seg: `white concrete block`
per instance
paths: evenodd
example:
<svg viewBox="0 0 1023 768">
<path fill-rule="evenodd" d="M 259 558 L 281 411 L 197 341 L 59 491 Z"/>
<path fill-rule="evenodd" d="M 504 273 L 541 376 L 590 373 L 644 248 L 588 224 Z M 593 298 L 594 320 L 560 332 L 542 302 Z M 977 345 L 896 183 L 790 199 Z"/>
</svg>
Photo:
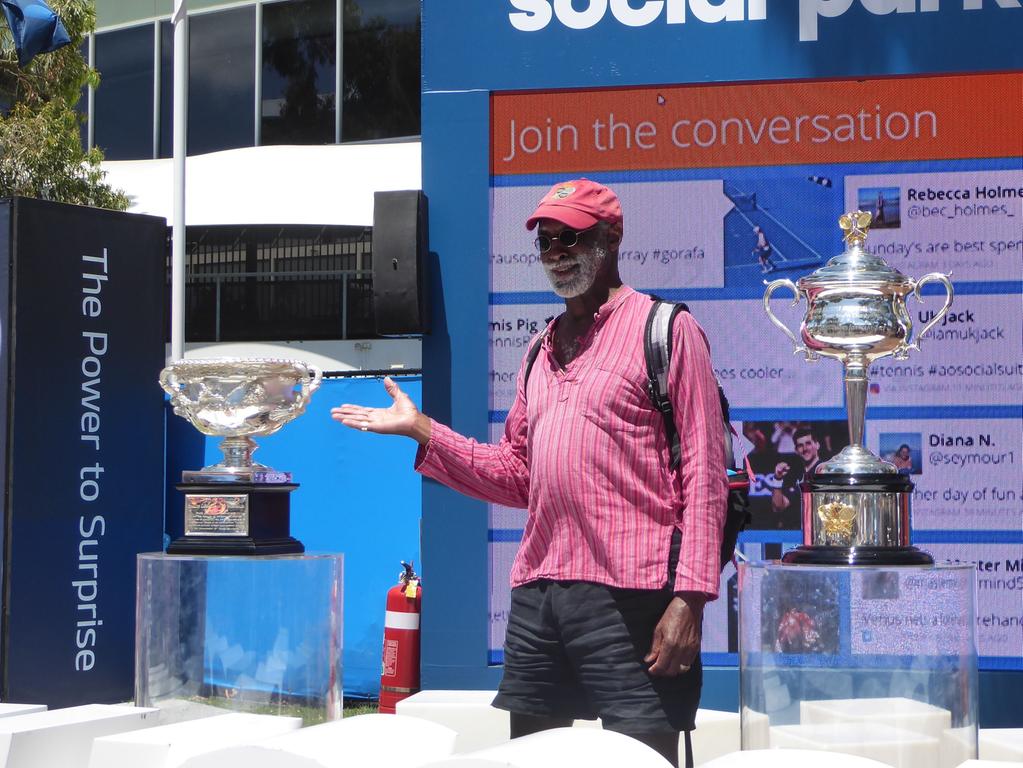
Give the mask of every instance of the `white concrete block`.
<svg viewBox="0 0 1023 768">
<path fill-rule="evenodd" d="M 976 759 L 971 759 L 963 763 L 956 768 L 1008 768 L 1008 764 L 1003 761 Z"/>
<path fill-rule="evenodd" d="M 398 715 L 368 714 L 313 726 L 250 745 L 230 747 L 198 755 L 183 762 L 181 768 L 413 768 L 452 754 L 457 734 L 450 729 L 422 719 Z"/>
<path fill-rule="evenodd" d="M 92 744 L 95 738 L 150 727 L 158 723 L 158 713 L 155 709 L 116 705 L 94 704 L 34 713 L 0 719 L 0 766 L 6 768 L 87 768 Z"/>
<path fill-rule="evenodd" d="M 940 764 L 939 753 L 939 739 L 881 723 L 867 722 L 774 726 L 770 730 L 771 748 L 780 749 L 825 750 L 870 758 L 897 768 L 934 768 Z"/>
<path fill-rule="evenodd" d="M 951 713 L 946 709 L 906 698 L 883 698 L 819 700 L 805 700 L 800 702 L 800 724 L 879 723 L 923 734 L 939 740 L 943 732 L 951 727 Z"/>
<path fill-rule="evenodd" d="M 5 717 L 19 716 L 21 715 L 47 711 L 47 705 L 35 704 L 0 703 L 0 718 Z"/>
<path fill-rule="evenodd" d="M 766 714 L 744 707 L 741 716 L 741 725 L 745 750 L 758 750 L 770 748 L 770 718 Z"/>
<path fill-rule="evenodd" d="M 400 701 L 396 705 L 396 714 L 421 718 L 444 726 L 456 732 L 457 736 L 454 750 L 456 754 L 483 749 L 507 742 L 509 738 L 509 712 L 490 706 L 497 691 L 455 690 L 430 690 L 422 691 Z"/>
<path fill-rule="evenodd" d="M 786 682 L 778 674 L 765 674 L 762 683 L 766 709 L 770 712 L 776 712 L 786 708 L 792 703 L 792 695 Z"/>
<path fill-rule="evenodd" d="M 302 724 L 301 718 L 239 713 L 228 713 L 217 716 L 149 728 L 143 730 L 103 737 L 94 740 L 89 764 L 90 768 L 175 768 L 192 756 L 235 745 L 249 744 L 299 729 Z"/>
<path fill-rule="evenodd" d="M 426 690 L 397 702 L 396 714 L 423 718 L 450 728 L 458 733 L 455 753 L 460 754 L 496 746 L 509 740 L 510 717 L 508 712 L 494 708 L 491 704 L 497 691 L 457 690 Z M 692 734 L 693 751 L 697 763 L 740 748 L 739 714 L 735 713 L 699 709 L 696 718 L 697 729 Z M 573 727 L 602 728 L 601 721 L 597 720 L 574 720 Z M 680 751 L 685 743 L 680 736 Z M 766 745 L 766 721 L 763 730 Z"/>
<path fill-rule="evenodd" d="M 199 700 L 191 700 L 166 698 L 153 703 L 153 706 L 159 710 L 159 720 L 160 726 L 223 715 L 230 711 L 223 707 L 211 705 Z"/>
<path fill-rule="evenodd" d="M 940 768 L 956 768 L 965 761 L 977 757 L 977 728 L 970 726 L 965 727 L 951 728 L 943 731 L 940 740 Z"/>
<path fill-rule="evenodd" d="M 998 728 L 981 728 L 978 735 L 979 749 L 978 757 L 982 760 L 1006 761 L 1023 763 L 1023 728 L 1012 729 Z"/>
<path fill-rule="evenodd" d="M 820 751 L 812 750 L 777 749 L 773 750 L 759 749 L 732 753 L 715 759 L 705 764 L 702 768 L 823 768 L 891 768 L 884 763 L 860 756 L 837 753 L 822 757 Z"/>
<path fill-rule="evenodd" d="M 699 766 L 715 758 L 741 749 L 740 716 L 738 712 L 727 712 L 700 708 L 696 715 L 696 728 L 691 735 L 691 740 L 695 765 Z M 680 755 L 684 757 L 684 735 L 680 739 Z"/>
<path fill-rule="evenodd" d="M 565 768 L 569 766 L 584 766 L 588 768 L 669 768 L 670 764 L 658 753 L 638 741 L 614 732 L 601 729 L 571 727 L 550 730 L 511 740 L 501 745 L 424 764 L 421 768 Z"/>
</svg>

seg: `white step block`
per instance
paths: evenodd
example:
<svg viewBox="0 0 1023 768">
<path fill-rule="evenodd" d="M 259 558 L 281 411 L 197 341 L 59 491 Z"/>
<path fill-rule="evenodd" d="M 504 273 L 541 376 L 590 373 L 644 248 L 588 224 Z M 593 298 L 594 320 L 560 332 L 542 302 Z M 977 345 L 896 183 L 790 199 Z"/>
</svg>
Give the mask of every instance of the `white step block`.
<svg viewBox="0 0 1023 768">
<path fill-rule="evenodd" d="M 886 764 L 895 768 L 935 768 L 940 765 L 939 748 L 939 739 L 915 732 L 901 729 L 881 723 L 861 722 L 847 723 L 772 726 L 770 730 L 771 747 L 777 749 L 822 750 L 866 757 Z"/>
<path fill-rule="evenodd" d="M 1009 763 L 1001 761 L 978 759 L 972 759 L 964 762 L 956 768 L 1009 768 L 1011 762 L 1020 762 L 1018 761 L 1012 761 Z"/>
<path fill-rule="evenodd" d="M 940 739 L 940 750 L 941 762 L 939 768 L 958 768 L 964 761 L 977 757 L 977 729 L 973 727 L 961 727 L 944 730 Z"/>
<path fill-rule="evenodd" d="M 949 710 L 907 698 L 881 698 L 818 700 L 805 700 L 800 702 L 800 724 L 881 723 L 940 739 L 944 731 L 951 728 L 951 714 Z"/>
<path fill-rule="evenodd" d="M 742 712 L 742 727 L 746 737 L 746 742 L 744 746 L 746 750 L 761 750 L 770 748 L 770 719 L 768 715 L 745 707 Z"/>
<path fill-rule="evenodd" d="M 1000 728 L 981 728 L 978 735 L 979 747 L 978 757 L 982 760 L 1003 761 L 1023 763 L 1023 728 L 1012 729 Z"/>
<path fill-rule="evenodd" d="M 211 717 L 149 728 L 140 731 L 103 737 L 94 740 L 89 764 L 90 768 L 175 768 L 190 757 L 230 746 L 249 744 L 299 729 L 302 724 L 301 718 L 239 713 L 230 713 Z"/>
<path fill-rule="evenodd" d="M 886 764 L 864 757 L 838 753 L 823 756 L 816 750 L 770 749 L 759 749 L 732 753 L 715 759 L 705 764 L 702 768 L 891 768 Z"/>
<path fill-rule="evenodd" d="M 0 768 L 87 768 L 93 740 L 100 737 L 150 727 L 158 723 L 158 710 L 116 705 L 94 704 L 46 711 L 0 719 Z"/>
<path fill-rule="evenodd" d="M 35 704 L 0 703 L 0 718 L 5 717 L 19 716 L 21 715 L 47 711 L 47 705 Z"/>
<path fill-rule="evenodd" d="M 691 741 L 695 766 L 699 766 L 715 758 L 741 749 L 740 715 L 736 712 L 728 712 L 705 709 L 698 709 L 695 720 L 696 728 L 691 735 Z M 684 759 L 684 733 L 680 738 L 680 756 Z"/>
<path fill-rule="evenodd" d="M 308 727 L 285 735 L 264 740 L 255 744 L 225 748 L 193 757 L 182 763 L 181 768 L 413 768 L 452 754 L 456 737 L 455 731 L 422 719 L 396 715 L 368 714 Z"/>
<path fill-rule="evenodd" d="M 455 731 L 458 735 L 454 752 L 460 754 L 503 744 L 509 740 L 510 717 L 508 712 L 491 706 L 497 691 L 459 690 L 425 690 L 399 701 L 396 705 L 397 714 L 422 718 L 445 726 Z M 739 714 L 701 709 L 696 714 L 696 729 L 691 736 L 697 765 L 718 755 L 740 750 Z M 574 720 L 573 727 L 602 727 L 598 720 Z M 763 716 L 764 747 L 767 745 L 767 717 Z M 684 743 L 680 737 L 680 749 L 684 749 Z"/>
<path fill-rule="evenodd" d="M 502 744 L 509 740 L 509 712 L 490 706 L 497 691 L 455 690 L 430 690 L 419 692 L 398 702 L 395 707 L 397 715 L 417 717 L 442 725 L 456 732 L 457 737 L 453 753 L 459 754 Z"/>
<path fill-rule="evenodd" d="M 425 764 L 420 768 L 565 768 L 569 766 L 584 766 L 588 768 L 669 768 L 670 764 L 658 753 L 638 741 L 614 732 L 595 728 L 577 728 L 571 727 L 550 730 L 511 740 L 502 745 Z"/>
<path fill-rule="evenodd" d="M 231 711 L 219 706 L 210 705 L 200 700 L 190 700 L 166 698 L 152 704 L 160 711 L 159 719 L 160 727 L 177 723 L 219 716 Z"/>
</svg>

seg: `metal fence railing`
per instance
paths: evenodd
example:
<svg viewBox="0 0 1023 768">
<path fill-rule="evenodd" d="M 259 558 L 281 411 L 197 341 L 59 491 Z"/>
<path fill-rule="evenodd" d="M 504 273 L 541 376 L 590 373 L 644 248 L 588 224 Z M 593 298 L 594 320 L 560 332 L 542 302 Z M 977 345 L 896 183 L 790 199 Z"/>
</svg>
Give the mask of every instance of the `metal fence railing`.
<svg viewBox="0 0 1023 768">
<path fill-rule="evenodd" d="M 372 274 L 369 270 L 297 271 L 192 275 L 186 282 L 186 333 L 191 341 L 245 341 L 345 339 L 374 337 L 372 302 Z"/>
<path fill-rule="evenodd" d="M 255 227 L 190 227 L 188 233 L 185 297 L 185 335 L 188 342 L 318 340 L 375 338 L 371 271 L 372 231 L 362 227 L 263 226 Z"/>
</svg>

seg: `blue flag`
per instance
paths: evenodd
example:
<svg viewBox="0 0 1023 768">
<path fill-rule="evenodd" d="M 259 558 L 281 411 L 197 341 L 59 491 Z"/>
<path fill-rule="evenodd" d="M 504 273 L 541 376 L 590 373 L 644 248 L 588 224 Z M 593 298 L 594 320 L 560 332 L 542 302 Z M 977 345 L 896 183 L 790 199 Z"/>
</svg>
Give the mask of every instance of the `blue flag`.
<svg viewBox="0 0 1023 768">
<path fill-rule="evenodd" d="M 36 54 L 51 52 L 71 42 L 67 32 L 59 18 L 43 0 L 0 0 L 0 8 L 6 17 L 11 30 L 21 67 L 26 67 Z"/>
</svg>

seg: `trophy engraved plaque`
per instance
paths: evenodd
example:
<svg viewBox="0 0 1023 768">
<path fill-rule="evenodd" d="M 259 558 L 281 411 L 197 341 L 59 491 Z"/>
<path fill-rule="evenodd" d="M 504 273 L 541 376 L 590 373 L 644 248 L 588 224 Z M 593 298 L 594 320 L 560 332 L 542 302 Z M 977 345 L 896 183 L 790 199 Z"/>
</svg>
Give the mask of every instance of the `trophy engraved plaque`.
<svg viewBox="0 0 1023 768">
<path fill-rule="evenodd" d="M 796 353 L 803 353 L 809 362 L 827 356 L 843 363 L 850 444 L 830 460 L 819 464 L 812 476 L 801 484 L 803 545 L 785 554 L 785 563 L 860 565 L 931 564 L 931 556 L 910 545 L 910 505 L 913 483 L 893 465 L 864 448 L 864 425 L 869 366 L 876 360 L 890 355 L 899 360 L 907 359 L 910 351 L 919 351 L 919 340 L 946 315 L 953 299 L 953 288 L 947 274 L 931 273 L 915 281 L 864 248 L 871 219 L 870 213 L 859 211 L 843 215 L 838 223 L 845 233 L 846 250 L 812 274 L 797 280 L 780 279 L 769 282 L 762 302 L 770 320 L 791 339 Z M 906 301 L 911 292 L 922 302 L 921 287 L 932 282 L 942 283 L 946 291 L 945 304 L 915 337 Z M 793 306 L 805 298 L 807 305 L 798 337 L 770 311 L 770 296 L 782 286 L 794 293 Z"/>
<path fill-rule="evenodd" d="M 315 367 L 295 360 L 225 358 L 205 360 L 180 360 L 162 370 L 159 383 L 170 396 L 174 412 L 186 419 L 203 434 L 223 437 L 220 447 L 224 459 L 199 470 L 184 470 L 178 489 L 185 494 L 183 535 L 168 546 L 169 554 L 289 554 L 305 552 L 303 544 L 290 535 L 290 494 L 296 487 L 289 472 L 275 470 L 253 460 L 252 455 L 258 446 L 253 437 L 273 434 L 304 411 L 313 392 L 319 387 L 323 373 Z"/>
<path fill-rule="evenodd" d="M 185 494 L 185 512 L 184 531 L 187 536 L 201 535 L 210 536 L 246 536 L 249 530 L 248 495 L 215 495 Z"/>
</svg>

